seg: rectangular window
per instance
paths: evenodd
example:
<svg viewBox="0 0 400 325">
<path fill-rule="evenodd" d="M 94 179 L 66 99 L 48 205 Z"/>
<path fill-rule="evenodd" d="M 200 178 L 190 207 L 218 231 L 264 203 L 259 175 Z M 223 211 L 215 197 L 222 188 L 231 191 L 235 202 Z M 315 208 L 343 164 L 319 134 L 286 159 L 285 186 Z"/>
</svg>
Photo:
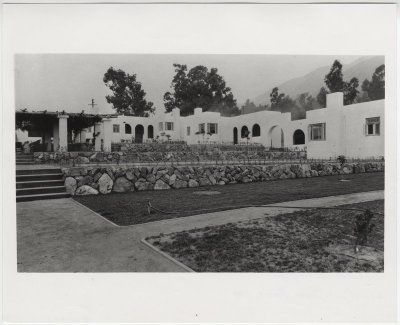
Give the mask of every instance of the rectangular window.
<svg viewBox="0 0 400 325">
<path fill-rule="evenodd" d="M 199 133 L 201 134 L 205 133 L 205 123 L 201 123 L 200 125 L 199 123 Z"/>
<path fill-rule="evenodd" d="M 173 122 L 165 122 L 165 130 L 168 131 L 173 131 L 174 127 Z"/>
<path fill-rule="evenodd" d="M 113 133 L 119 133 L 120 131 L 120 126 L 117 124 L 113 124 Z"/>
<path fill-rule="evenodd" d="M 163 122 L 159 122 L 159 131 L 163 131 Z"/>
<path fill-rule="evenodd" d="M 372 118 L 367 118 L 366 121 L 366 135 L 380 135 L 380 117 L 376 117 Z"/>
<path fill-rule="evenodd" d="M 216 123 L 208 123 L 207 126 L 207 133 L 212 134 L 217 134 L 218 132 L 218 124 Z"/>
<path fill-rule="evenodd" d="M 187 136 L 190 136 L 190 126 L 188 126 L 187 129 Z"/>
<path fill-rule="evenodd" d="M 320 123 L 318 124 L 313 124 L 309 125 L 309 140 L 312 141 L 322 141 L 326 140 L 326 124 L 324 123 Z"/>
</svg>

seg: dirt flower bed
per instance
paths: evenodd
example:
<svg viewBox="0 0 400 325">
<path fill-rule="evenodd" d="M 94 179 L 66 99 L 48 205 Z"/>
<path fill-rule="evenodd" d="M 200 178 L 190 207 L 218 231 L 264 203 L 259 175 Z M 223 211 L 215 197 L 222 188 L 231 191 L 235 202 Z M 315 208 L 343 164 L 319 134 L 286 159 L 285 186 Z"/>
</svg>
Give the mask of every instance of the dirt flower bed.
<svg viewBox="0 0 400 325">
<path fill-rule="evenodd" d="M 146 239 L 152 244 L 198 272 L 383 272 L 384 268 L 383 258 L 384 244 L 384 216 L 375 214 L 372 221 L 374 225 L 373 230 L 369 236 L 366 251 L 374 252 L 374 259 L 356 258 L 347 252 L 352 250 L 355 238 L 353 230 L 356 215 L 361 212 L 340 210 L 320 210 L 314 209 L 268 217 L 249 222 L 230 223 L 222 226 L 209 227 L 165 235 L 151 237 Z M 360 208 L 383 213 L 384 200 L 348 205 L 340 207 Z"/>
</svg>

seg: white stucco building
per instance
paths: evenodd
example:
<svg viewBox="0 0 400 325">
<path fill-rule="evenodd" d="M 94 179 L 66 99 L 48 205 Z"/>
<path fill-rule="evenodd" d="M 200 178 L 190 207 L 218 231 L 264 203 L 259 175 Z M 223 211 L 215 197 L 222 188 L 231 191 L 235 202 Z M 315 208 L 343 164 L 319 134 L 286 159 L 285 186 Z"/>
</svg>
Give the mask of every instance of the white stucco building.
<svg viewBox="0 0 400 325">
<path fill-rule="evenodd" d="M 362 158 L 379 157 L 384 156 L 384 100 L 380 100 L 343 106 L 343 93 L 328 94 L 326 108 L 307 111 L 305 119 L 291 121 L 291 113 L 283 113 L 271 111 L 261 111 L 249 114 L 230 117 L 223 117 L 220 113 L 210 112 L 202 112 L 202 108 L 196 108 L 191 116 L 181 116 L 178 107 L 169 113 L 158 113 L 149 117 L 119 116 L 107 119 L 96 127 L 96 131 L 101 133 L 99 138 L 108 149 L 111 142 L 117 143 L 125 141 L 143 142 L 157 140 L 181 140 L 191 144 L 207 142 L 212 143 L 232 143 L 236 144 L 247 141 L 262 144 L 267 147 L 307 148 L 307 154 L 309 158 L 328 158 L 343 155 L 347 157 Z M 93 132 L 92 128 L 83 135 L 83 139 L 91 139 Z M 247 140 L 246 131 L 250 133 Z"/>
</svg>

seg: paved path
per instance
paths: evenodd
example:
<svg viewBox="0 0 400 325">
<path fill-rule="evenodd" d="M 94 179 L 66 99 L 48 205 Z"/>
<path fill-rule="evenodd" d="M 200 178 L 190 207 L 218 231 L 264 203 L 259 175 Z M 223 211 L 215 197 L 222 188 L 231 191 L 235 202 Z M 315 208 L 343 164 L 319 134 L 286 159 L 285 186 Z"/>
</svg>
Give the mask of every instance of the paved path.
<svg viewBox="0 0 400 325">
<path fill-rule="evenodd" d="M 279 208 L 275 207 L 247 208 L 203 214 L 199 215 L 153 222 L 145 224 L 122 227 L 116 226 L 89 209 L 81 205 L 72 199 L 59 199 L 17 203 L 18 246 L 18 271 L 23 272 L 175 272 L 185 271 L 180 267 L 143 244 L 140 239 L 150 236 L 208 226 L 255 219 L 299 210 L 297 208 Z M 302 200 L 273 204 L 275 206 L 312 207 L 326 207 L 384 199 L 384 190 Z"/>
</svg>

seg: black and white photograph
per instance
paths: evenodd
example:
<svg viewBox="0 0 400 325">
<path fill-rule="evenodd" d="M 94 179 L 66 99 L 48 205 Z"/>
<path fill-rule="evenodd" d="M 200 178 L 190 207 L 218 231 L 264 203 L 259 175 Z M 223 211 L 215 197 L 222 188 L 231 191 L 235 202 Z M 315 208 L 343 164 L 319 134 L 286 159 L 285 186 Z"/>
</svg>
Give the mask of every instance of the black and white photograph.
<svg viewBox="0 0 400 325">
<path fill-rule="evenodd" d="M 17 55 L 16 60 L 16 183 L 18 250 L 18 272 L 358 272 L 384 272 L 384 215 L 385 61 L 383 56 L 154 55 L 56 55 Z"/>
<path fill-rule="evenodd" d="M 138 3 L 4 4 L 4 33 L 2 51 L 3 126 L 2 203 L 4 321 L 12 323 L 72 323 L 76 322 L 163 323 L 205 323 L 396 322 L 396 294 L 397 254 L 396 173 L 397 138 L 396 117 L 396 4 Z"/>
</svg>

